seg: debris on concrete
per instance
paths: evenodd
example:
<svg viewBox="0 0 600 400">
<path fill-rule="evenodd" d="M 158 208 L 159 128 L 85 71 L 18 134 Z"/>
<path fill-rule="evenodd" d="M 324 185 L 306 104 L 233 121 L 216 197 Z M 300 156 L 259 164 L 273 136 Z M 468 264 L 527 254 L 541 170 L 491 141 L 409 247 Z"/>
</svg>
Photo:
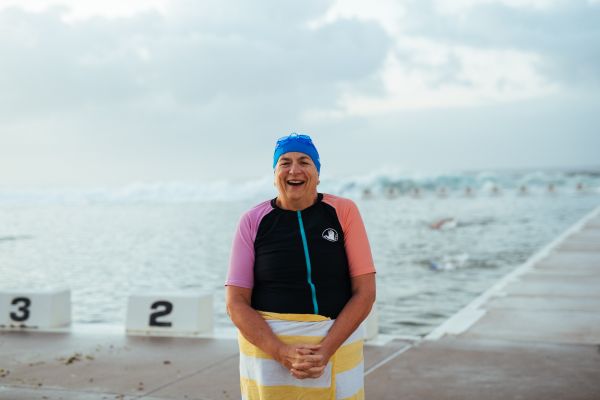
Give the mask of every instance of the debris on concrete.
<svg viewBox="0 0 600 400">
<path fill-rule="evenodd" d="M 68 357 L 61 357 L 57 359 L 57 360 L 61 362 L 65 365 L 69 365 L 74 363 L 77 362 L 85 360 L 90 360 L 90 361 L 95 359 L 95 357 L 91 355 L 84 355 L 81 353 L 77 352 L 72 355 Z"/>
</svg>

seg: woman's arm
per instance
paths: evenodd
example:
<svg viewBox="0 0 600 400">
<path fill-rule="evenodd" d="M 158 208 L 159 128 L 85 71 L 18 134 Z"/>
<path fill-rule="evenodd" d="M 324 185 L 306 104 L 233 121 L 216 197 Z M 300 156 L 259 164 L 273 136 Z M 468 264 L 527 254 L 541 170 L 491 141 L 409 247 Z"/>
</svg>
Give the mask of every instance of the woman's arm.
<svg viewBox="0 0 600 400">
<path fill-rule="evenodd" d="M 358 327 L 368 315 L 375 300 L 376 294 L 375 273 L 369 273 L 351 278 L 352 288 L 352 296 L 336 319 L 331 329 L 321 343 L 321 348 L 315 353 L 324 357 L 318 363 L 311 366 L 321 366 L 326 365 L 331 357 L 344 342 Z M 291 373 L 298 378 L 315 377 L 314 375 L 308 376 L 306 371 L 309 366 L 307 362 L 294 363 Z"/>
<path fill-rule="evenodd" d="M 320 349 L 321 345 L 300 344 L 288 345 L 279 340 L 262 316 L 254 309 L 251 306 L 251 301 L 252 289 L 228 285 L 226 288 L 226 301 L 227 311 L 232 321 L 246 339 L 253 344 L 268 354 L 291 371 L 293 364 L 306 363 L 307 367 L 303 368 L 306 377 L 312 377 L 317 373 L 322 373 L 325 364 L 321 363 L 324 355 L 314 354 Z M 315 363 L 320 365 L 315 367 Z"/>
</svg>

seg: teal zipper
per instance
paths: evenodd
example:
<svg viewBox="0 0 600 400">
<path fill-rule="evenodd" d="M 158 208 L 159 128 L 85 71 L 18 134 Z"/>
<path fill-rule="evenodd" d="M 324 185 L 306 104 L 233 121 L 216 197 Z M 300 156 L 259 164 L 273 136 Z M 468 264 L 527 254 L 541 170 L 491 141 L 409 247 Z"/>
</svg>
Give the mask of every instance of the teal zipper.
<svg viewBox="0 0 600 400">
<path fill-rule="evenodd" d="M 311 263 L 309 255 L 307 241 L 302 219 L 301 212 L 299 209 L 297 213 L 300 229 L 304 250 L 306 262 L 308 283 L 311 289 L 312 299 L 314 311 L 314 314 L 318 314 L 318 306 L 316 296 L 316 289 L 312 281 Z"/>
</svg>

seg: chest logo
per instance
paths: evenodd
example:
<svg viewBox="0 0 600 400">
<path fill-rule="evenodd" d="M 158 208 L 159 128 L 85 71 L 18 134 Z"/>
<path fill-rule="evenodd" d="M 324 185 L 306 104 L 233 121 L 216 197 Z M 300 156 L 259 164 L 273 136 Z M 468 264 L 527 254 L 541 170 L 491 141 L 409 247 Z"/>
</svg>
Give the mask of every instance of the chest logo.
<svg viewBox="0 0 600 400">
<path fill-rule="evenodd" d="M 328 228 L 323 231 L 322 236 L 325 239 L 331 242 L 337 242 L 338 240 L 338 235 L 337 231 L 332 228 Z"/>
</svg>

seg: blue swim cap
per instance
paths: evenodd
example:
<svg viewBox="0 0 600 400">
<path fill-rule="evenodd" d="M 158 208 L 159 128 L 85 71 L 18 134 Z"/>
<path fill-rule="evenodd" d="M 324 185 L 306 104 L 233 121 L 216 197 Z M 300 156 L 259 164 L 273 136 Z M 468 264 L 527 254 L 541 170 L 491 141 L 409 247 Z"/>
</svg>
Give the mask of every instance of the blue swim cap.
<svg viewBox="0 0 600 400">
<path fill-rule="evenodd" d="M 308 155 L 312 160 L 315 165 L 319 175 L 321 166 L 318 152 L 310 136 L 302 134 L 293 133 L 287 136 L 278 139 L 275 147 L 273 159 L 273 169 L 275 169 L 277 162 L 282 155 L 289 152 L 300 152 Z"/>
</svg>

